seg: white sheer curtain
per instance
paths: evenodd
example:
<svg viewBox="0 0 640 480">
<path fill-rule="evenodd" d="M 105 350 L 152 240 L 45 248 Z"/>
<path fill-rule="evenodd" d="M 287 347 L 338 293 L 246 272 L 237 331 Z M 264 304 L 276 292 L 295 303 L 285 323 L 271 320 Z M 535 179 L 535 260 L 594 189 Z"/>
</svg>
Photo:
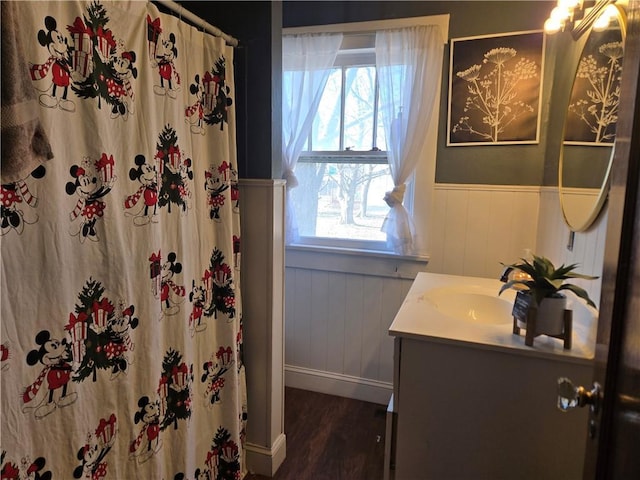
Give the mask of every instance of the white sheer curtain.
<svg viewBox="0 0 640 480">
<path fill-rule="evenodd" d="M 288 35 L 283 37 L 283 135 L 282 139 L 283 161 L 283 177 L 287 182 L 286 217 L 286 240 L 288 244 L 296 241 L 298 237 L 297 225 L 289 191 L 298 184 L 294 171 L 300 154 L 309 136 L 322 94 L 342 41 L 342 33 L 335 34 L 316 34 Z"/>
<path fill-rule="evenodd" d="M 443 51 L 443 43 L 440 27 L 435 25 L 380 31 L 376 35 L 376 62 L 380 92 L 380 108 L 387 141 L 388 160 L 395 187 L 384 196 L 390 208 L 382 227 L 387 235 L 387 243 L 396 253 L 405 254 L 413 253 L 414 235 L 413 221 L 403 204 L 407 181 L 414 171 L 419 161 L 436 161 L 423 157 L 426 134 L 441 79 Z"/>
</svg>

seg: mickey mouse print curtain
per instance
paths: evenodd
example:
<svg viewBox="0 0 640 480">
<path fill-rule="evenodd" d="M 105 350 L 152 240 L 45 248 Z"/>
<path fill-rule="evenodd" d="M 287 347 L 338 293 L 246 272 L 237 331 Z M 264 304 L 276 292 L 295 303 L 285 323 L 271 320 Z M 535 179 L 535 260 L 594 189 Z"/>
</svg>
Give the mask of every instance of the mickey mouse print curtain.
<svg viewBox="0 0 640 480">
<path fill-rule="evenodd" d="M 243 446 L 246 412 L 240 284 L 240 226 L 235 133 L 233 51 L 223 40 L 202 32 L 144 2 L 95 0 L 88 2 L 17 2 L 18 28 L 41 119 L 55 158 L 0 189 L 2 274 L 1 295 L 1 479 L 241 479 L 245 471 Z"/>
</svg>

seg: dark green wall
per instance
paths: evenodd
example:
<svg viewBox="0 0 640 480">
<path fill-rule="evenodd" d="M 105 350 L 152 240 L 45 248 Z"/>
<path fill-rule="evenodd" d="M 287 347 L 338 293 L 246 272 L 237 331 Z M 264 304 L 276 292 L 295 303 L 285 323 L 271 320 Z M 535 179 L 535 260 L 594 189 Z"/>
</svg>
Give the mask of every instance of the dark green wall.
<svg viewBox="0 0 640 480">
<path fill-rule="evenodd" d="M 555 66 L 549 102 L 552 106 L 549 110 L 549 119 L 547 127 L 546 158 L 543 185 L 558 185 L 558 160 L 562 154 L 565 159 L 563 165 L 563 185 L 568 187 L 591 188 L 599 188 L 602 184 L 610 159 L 611 149 L 606 147 L 581 146 L 569 145 L 562 148 L 563 128 L 574 78 L 581 54 L 588 35 L 584 35 L 576 41 L 567 32 L 548 37 L 548 50 L 550 54 L 549 64 Z"/>
<path fill-rule="evenodd" d="M 250 1 L 186 1 L 181 3 L 187 9 L 239 40 L 239 47 L 235 51 L 235 63 L 238 160 L 239 174 L 241 178 L 281 178 L 281 48 L 282 2 Z"/>
<path fill-rule="evenodd" d="M 454 38 L 541 29 L 544 21 L 556 2 L 541 1 L 296 1 L 280 2 L 256 1 L 202 1 L 180 2 L 188 9 L 240 40 L 240 47 L 235 51 L 236 99 L 239 169 L 241 178 L 281 178 L 281 28 L 444 14 L 450 14 L 449 38 Z M 540 143 L 536 145 L 447 147 L 446 143 L 449 54 L 447 45 L 445 51 L 437 155 L 436 182 L 448 183 L 539 185 L 556 185 L 559 153 L 565 109 L 575 68 L 574 53 L 576 46 L 567 33 L 547 37 L 540 131 Z"/>
<path fill-rule="evenodd" d="M 557 160 L 559 141 L 564 116 L 557 111 L 551 99 L 553 94 L 555 58 L 554 49 L 559 37 L 547 41 L 540 128 L 540 144 L 520 145 L 446 147 L 449 47 L 445 49 L 437 156 L 436 181 L 445 183 L 540 185 L 557 183 Z M 375 1 L 317 2 L 284 1 L 283 6 L 283 27 L 290 27 L 375 20 L 450 13 L 449 38 L 455 38 L 541 29 L 555 2 L 537 1 L 462 1 L 405 1 L 379 2 Z M 555 130 L 548 132 L 548 125 Z"/>
</svg>

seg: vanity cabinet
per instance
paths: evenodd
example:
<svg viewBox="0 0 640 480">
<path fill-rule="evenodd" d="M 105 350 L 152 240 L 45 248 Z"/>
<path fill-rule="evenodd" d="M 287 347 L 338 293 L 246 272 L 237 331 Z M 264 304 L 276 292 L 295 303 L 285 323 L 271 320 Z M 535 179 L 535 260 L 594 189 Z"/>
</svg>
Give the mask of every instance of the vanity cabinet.
<svg viewBox="0 0 640 480">
<path fill-rule="evenodd" d="M 455 331 L 457 326 L 464 330 L 465 325 L 452 325 L 449 336 L 446 329 L 436 324 L 431 332 L 428 323 L 459 321 L 451 318 L 435 318 L 440 314 L 423 301 L 422 292 L 447 277 L 451 281 L 470 281 L 465 277 L 442 276 L 431 274 L 419 274 L 389 331 L 395 338 L 394 367 L 394 391 L 388 415 L 385 477 L 397 480 L 458 480 L 507 479 L 581 479 L 587 436 L 588 412 L 585 408 L 563 413 L 557 409 L 557 378 L 569 377 L 577 384 L 588 385 L 592 378 L 592 350 L 574 337 L 575 351 L 564 351 L 560 340 L 537 342 L 533 348 L 524 346 L 524 338 L 513 335 L 509 324 L 489 327 L 490 334 L 483 336 L 478 332 L 476 342 Z"/>
</svg>

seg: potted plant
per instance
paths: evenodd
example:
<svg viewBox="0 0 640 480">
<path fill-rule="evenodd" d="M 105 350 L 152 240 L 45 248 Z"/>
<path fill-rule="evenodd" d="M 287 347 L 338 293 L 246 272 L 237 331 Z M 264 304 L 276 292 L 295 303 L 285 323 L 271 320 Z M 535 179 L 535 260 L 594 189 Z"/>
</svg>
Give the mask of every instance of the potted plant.
<svg viewBox="0 0 640 480">
<path fill-rule="evenodd" d="M 536 321 L 534 335 L 545 334 L 553 336 L 562 335 L 564 327 L 564 312 L 566 308 L 566 296 L 560 291 L 568 290 L 585 300 L 587 304 L 595 308 L 595 304 L 584 289 L 571 283 L 567 283 L 566 280 L 575 278 L 591 280 L 598 278 L 593 276 L 576 273 L 577 264 L 563 265 L 557 268 L 549 259 L 533 255 L 533 259 L 529 260 L 522 258 L 520 263 L 505 265 L 506 269 L 503 278 L 504 284 L 500 289 L 499 294 L 510 288 L 518 290 L 513 310 L 513 315 L 518 322 L 518 327 L 525 328 L 528 315 L 535 314 Z"/>
</svg>

